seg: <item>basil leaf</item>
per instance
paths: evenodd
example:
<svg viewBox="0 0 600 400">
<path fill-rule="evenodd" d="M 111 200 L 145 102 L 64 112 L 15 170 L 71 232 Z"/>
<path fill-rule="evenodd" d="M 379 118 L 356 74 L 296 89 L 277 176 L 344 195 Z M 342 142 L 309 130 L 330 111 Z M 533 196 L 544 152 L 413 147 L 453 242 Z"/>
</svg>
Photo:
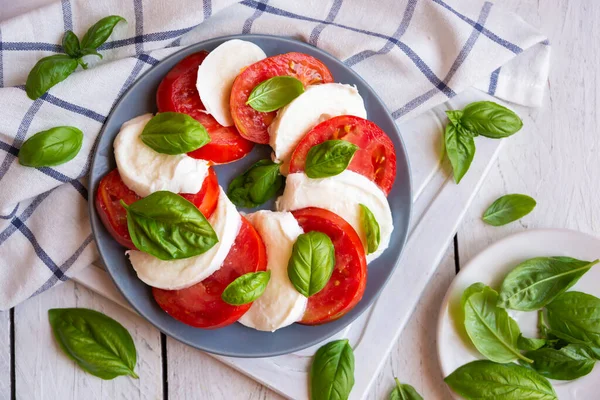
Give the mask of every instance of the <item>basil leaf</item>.
<svg viewBox="0 0 600 400">
<path fill-rule="evenodd" d="M 520 130 L 523 125 L 522 120 L 511 110 L 496 103 L 488 101 L 473 102 L 463 109 L 463 113 L 460 120 L 462 126 L 467 130 L 486 137 L 496 139 L 510 136 Z"/>
<path fill-rule="evenodd" d="M 600 346 L 596 346 L 592 343 L 588 341 L 575 338 L 569 335 L 556 330 L 548 329 L 548 336 L 556 339 L 549 339 L 547 347 L 551 347 L 557 349 L 565 346 L 569 344 L 577 344 L 586 346 L 591 352 L 597 360 L 600 360 Z"/>
<path fill-rule="evenodd" d="M 169 260 L 186 258 L 198 255 L 207 251 L 217 243 L 218 239 L 212 227 L 201 212 L 190 202 L 179 195 L 166 191 L 158 191 L 127 206 L 121 199 L 121 203 L 127 212 L 127 218 L 128 230 L 132 240 L 137 249 L 152 255 L 162 260 Z"/>
<path fill-rule="evenodd" d="M 156 115 L 146 124 L 139 138 L 148 146 L 159 153 L 174 155 L 187 153 L 195 150 L 210 142 L 210 138 L 204 126 L 190 116 L 186 114 L 174 112 L 164 112 Z"/>
<path fill-rule="evenodd" d="M 464 324 L 468 335 L 474 345 L 480 353 L 490 360 L 502 363 L 510 362 L 517 359 L 521 359 L 527 362 L 532 362 L 521 354 L 517 345 L 520 330 L 517 324 L 508 314 L 505 309 L 497 307 L 498 294 L 492 288 L 486 287 L 482 291 L 471 294 L 466 300 L 464 307 L 465 319 Z"/>
<path fill-rule="evenodd" d="M 538 373 L 547 378 L 559 380 L 573 380 L 586 375 L 590 373 L 594 367 L 595 361 L 594 354 L 587 346 L 579 344 L 570 344 L 558 350 L 550 348 L 543 348 L 538 350 L 527 352 L 525 355 L 529 358 L 533 359 L 534 363 L 529 366 Z"/>
<path fill-rule="evenodd" d="M 396 387 L 391 391 L 389 398 L 391 400 L 423 400 L 422 396 L 420 396 L 416 390 L 410 385 L 406 384 L 402 384 L 397 378 L 394 378 L 396 383 Z"/>
<path fill-rule="evenodd" d="M 79 58 L 80 45 L 79 40 L 75 34 L 69 29 L 64 35 L 62 41 L 62 45 L 66 54 L 73 58 Z"/>
<path fill-rule="evenodd" d="M 501 399 L 506 400 L 557 400 L 558 398 L 552 386 L 548 380 L 530 369 L 513 363 L 500 364 L 485 360 L 480 360 L 469 363 L 458 368 L 444 380 L 455 392 L 466 399 L 491 400 Z"/>
<path fill-rule="evenodd" d="M 366 233 L 367 245 L 367 254 L 370 254 L 376 251 L 379 246 L 380 242 L 380 227 L 375 217 L 368 207 L 363 204 L 359 204 L 361 211 L 361 224 L 363 228 Z"/>
<path fill-rule="evenodd" d="M 461 307 L 464 309 L 467 300 L 472 294 L 481 292 L 488 286 L 483 283 L 479 282 L 477 282 L 468 287 L 463 293 L 462 297 L 461 298 Z"/>
<path fill-rule="evenodd" d="M 305 165 L 305 173 L 310 178 L 320 178 L 338 175 L 346 169 L 350 163 L 355 153 L 358 149 L 358 145 L 342 140 L 328 140 L 312 147 L 308 152 Z"/>
<path fill-rule="evenodd" d="M 81 48 L 85 48 L 96 49 L 108 39 L 117 23 L 121 21 L 126 21 L 122 16 L 112 15 L 101 19 L 91 27 L 88 30 L 81 41 Z"/>
<path fill-rule="evenodd" d="M 311 400 L 347 400 L 354 384 L 354 356 L 353 351 L 347 339 L 339 340 L 333 341 L 319 348 L 315 355 L 310 372 L 310 384 Z"/>
<path fill-rule="evenodd" d="M 132 337 L 122 325 L 113 319 L 97 311 L 81 308 L 67 308 L 63 309 L 49 309 L 48 314 L 49 320 L 55 338 L 62 350 L 82 368 L 89 373 L 102 379 L 109 380 L 122 375 L 128 375 L 137 379 L 138 375 L 134 372 L 137 356 L 135 347 Z"/>
<path fill-rule="evenodd" d="M 592 262 L 578 260 L 567 257 L 541 257 L 528 260 L 520 264 L 505 277 L 500 290 L 498 303 L 499 307 L 523 311 L 533 311 L 544 307 L 575 284 L 591 267 L 599 262 L 598 260 Z"/>
<path fill-rule="evenodd" d="M 446 126 L 444 139 L 445 141 L 446 152 L 451 163 L 455 180 L 458 185 L 470 167 L 474 157 L 476 149 L 473 137 L 467 133 L 459 126 L 450 123 Z"/>
<path fill-rule="evenodd" d="M 494 201 L 484 213 L 482 218 L 484 222 L 494 226 L 501 226 L 517 220 L 529 214 L 536 207 L 536 201 L 532 198 L 526 195 L 520 194 L 510 194 L 501 197 Z"/>
<path fill-rule="evenodd" d="M 532 351 L 537 350 L 545 346 L 547 342 L 546 339 L 530 338 L 525 337 L 521 334 L 518 339 L 517 344 L 519 349 L 525 351 Z"/>
<path fill-rule="evenodd" d="M 230 199 L 236 206 L 250 208 L 257 207 L 276 195 L 283 184 L 283 177 L 280 172 L 280 164 L 275 163 L 268 159 L 264 159 L 257 162 L 241 175 L 232 180 L 228 188 L 227 194 Z"/>
<path fill-rule="evenodd" d="M 560 333 L 567 335 L 572 338 L 587 343 L 596 348 L 600 348 L 600 299 L 588 294 L 580 292 L 567 292 L 562 294 L 546 306 L 548 319 L 553 334 Z"/>
<path fill-rule="evenodd" d="M 58 54 L 52 56 L 44 57 L 38 61 L 29 73 L 26 83 L 26 92 L 29 98 L 34 100 L 40 97 L 52 87 L 65 79 L 76 69 L 78 64 L 76 60 L 64 54 Z"/>
<path fill-rule="evenodd" d="M 250 303 L 260 297 L 264 292 L 270 279 L 271 273 L 270 271 L 258 271 L 260 272 L 248 273 L 237 278 L 226 287 L 221 296 L 222 300 L 229 304 L 238 306 Z"/>
<path fill-rule="evenodd" d="M 291 76 L 276 76 L 262 82 L 253 89 L 246 103 L 248 105 L 257 111 L 262 112 L 269 112 L 277 110 L 287 105 L 297 97 L 304 92 L 304 87 L 301 81 Z"/>
<path fill-rule="evenodd" d="M 309 297 L 317 293 L 325 287 L 332 275 L 335 264 L 335 253 L 333 244 L 330 238 L 326 234 L 316 231 L 312 231 L 298 236 L 293 246 L 291 256 L 288 265 L 288 275 L 291 282 L 299 293 Z"/>
<path fill-rule="evenodd" d="M 67 162 L 73 159 L 77 155 L 81 148 L 83 140 L 83 135 L 82 131 L 74 127 L 68 126 L 60 126 L 36 133 L 24 142 L 19 151 L 18 158 L 21 165 L 33 167 L 47 167 L 59 165 Z"/>
</svg>

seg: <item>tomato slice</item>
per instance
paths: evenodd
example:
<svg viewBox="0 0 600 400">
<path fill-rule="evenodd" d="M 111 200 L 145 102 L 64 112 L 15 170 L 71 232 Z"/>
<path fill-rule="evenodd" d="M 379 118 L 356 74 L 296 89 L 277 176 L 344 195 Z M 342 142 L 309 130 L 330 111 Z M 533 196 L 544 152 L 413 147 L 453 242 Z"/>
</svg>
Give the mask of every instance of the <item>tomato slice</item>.
<svg viewBox="0 0 600 400">
<path fill-rule="evenodd" d="M 221 299 L 221 295 L 226 287 L 234 280 L 240 276 L 247 273 L 266 270 L 267 260 L 266 250 L 263 241 L 257 232 L 247 220 L 242 217 L 242 225 L 239 233 L 221 268 L 203 281 L 188 288 L 172 291 L 153 288 L 153 295 L 160 307 L 174 318 L 188 325 L 206 329 L 215 329 L 229 325 L 237 321 L 250 307 L 252 303 L 240 306 L 229 305 Z"/>
<path fill-rule="evenodd" d="M 313 84 L 327 83 L 334 82 L 330 71 L 322 62 L 311 56 L 301 53 L 294 52 L 275 56 L 264 59 L 246 68 L 236 79 L 232 87 L 230 102 L 230 110 L 236 126 L 240 134 L 245 138 L 253 142 L 264 144 L 269 144 L 268 127 L 276 116 L 276 112 L 265 113 L 256 111 L 246 103 L 251 92 L 259 83 L 276 76 L 291 76 L 300 80 L 305 86 Z"/>
<path fill-rule="evenodd" d="M 330 237 L 334 245 L 336 262 L 332 276 L 326 286 L 319 292 L 308 299 L 306 311 L 300 323 L 308 325 L 314 325 L 326 323 L 340 318 L 354 307 L 362 297 L 366 286 L 367 276 L 367 266 L 365 254 L 362 243 L 358 235 L 351 225 L 335 213 L 321 208 L 310 207 L 291 212 L 305 232 L 314 231 L 322 232 Z"/>
<path fill-rule="evenodd" d="M 126 204 L 130 204 L 142 198 L 127 187 L 122 180 L 117 169 L 114 169 L 101 179 L 96 195 L 95 202 L 96 209 L 104 225 L 114 239 L 121 245 L 130 249 L 135 249 L 128 231 L 126 215 L 126 212 L 120 203 L 121 198 Z M 199 192 L 195 194 L 180 194 L 185 198 L 196 205 L 206 218 L 210 217 L 216 208 L 219 195 L 219 187 L 216 173 L 213 168 L 209 168 L 208 174 Z"/>
<path fill-rule="evenodd" d="M 170 70 L 160 83 L 157 92 L 157 106 L 159 112 L 168 112 L 166 111 L 185 113 L 199 121 L 206 129 L 211 139 L 209 143 L 199 149 L 189 153 L 191 157 L 202 159 L 218 164 L 231 162 L 242 158 L 252 150 L 253 143 L 241 137 L 235 127 L 225 127 L 219 124 L 211 115 L 207 114 L 199 96 L 196 85 L 198 67 L 208 54 L 205 50 L 186 57 Z"/>
<path fill-rule="evenodd" d="M 390 192 L 396 177 L 396 155 L 393 143 L 384 131 L 379 128 L 375 123 L 356 116 L 343 115 L 329 119 L 317 125 L 304 136 L 292 154 L 289 172 L 291 173 L 304 171 L 306 158 L 310 149 L 314 146 L 328 140 L 337 139 L 345 140 L 355 144 L 359 147 L 353 157 L 348 169 L 366 177 L 378 185 L 386 195 Z"/>
</svg>

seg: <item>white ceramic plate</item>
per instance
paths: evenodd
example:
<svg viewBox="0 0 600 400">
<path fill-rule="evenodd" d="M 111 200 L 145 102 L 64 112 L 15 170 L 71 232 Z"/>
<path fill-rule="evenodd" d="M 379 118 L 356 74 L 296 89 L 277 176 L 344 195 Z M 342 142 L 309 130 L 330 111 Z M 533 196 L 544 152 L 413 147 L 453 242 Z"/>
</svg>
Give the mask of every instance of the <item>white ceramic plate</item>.
<svg viewBox="0 0 600 400">
<path fill-rule="evenodd" d="M 541 256 L 567 256 L 583 260 L 594 260 L 600 257 L 600 239 L 586 234 L 569 230 L 533 230 L 512 235 L 490 246 L 474 258 L 462 269 L 449 288 L 442 304 L 438 321 L 437 338 L 438 356 L 444 378 L 461 366 L 469 362 L 483 358 L 471 344 L 460 321 L 452 317 L 458 313 L 450 311 L 460 306 L 460 299 L 464 290 L 473 283 L 482 282 L 494 288 L 498 289 L 506 275 L 518 264 L 528 259 Z M 560 400 L 587 400 L 600 398 L 598 382 L 600 381 L 600 366 L 597 365 L 591 373 L 575 381 L 551 381 Z M 600 297 L 600 266 L 597 265 L 585 274 L 570 290 L 580 291 Z M 524 336 L 536 337 L 537 312 L 522 312 L 509 310 L 509 314 L 516 320 Z M 461 398 L 454 394 L 455 399 Z"/>
</svg>

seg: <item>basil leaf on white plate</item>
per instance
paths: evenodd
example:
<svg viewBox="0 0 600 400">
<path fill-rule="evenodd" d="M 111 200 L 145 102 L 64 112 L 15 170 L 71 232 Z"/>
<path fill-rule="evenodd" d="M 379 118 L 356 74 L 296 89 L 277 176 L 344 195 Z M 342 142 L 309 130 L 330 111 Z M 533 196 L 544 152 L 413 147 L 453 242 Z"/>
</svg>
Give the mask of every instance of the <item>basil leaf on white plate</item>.
<svg viewBox="0 0 600 400">
<path fill-rule="evenodd" d="M 390 394 L 389 400 L 423 400 L 422 396 L 410 385 L 406 384 L 402 384 L 398 379 L 399 378 L 395 378 L 396 385 Z"/>
<path fill-rule="evenodd" d="M 532 368 L 538 373 L 546 378 L 560 380 L 573 380 L 586 375 L 590 373 L 594 367 L 596 361 L 593 353 L 587 346 L 579 344 L 570 344 L 559 349 L 547 348 L 542 348 L 538 350 L 527 352 L 525 355 L 529 358 L 533 359 L 534 363 L 527 366 Z"/>
<path fill-rule="evenodd" d="M 517 343 L 518 349 L 525 351 L 532 351 L 537 350 L 541 348 L 547 344 L 547 340 L 542 338 L 543 339 L 535 338 L 529 338 L 525 337 L 521 334 L 518 339 Z"/>
<path fill-rule="evenodd" d="M 521 194 L 509 194 L 499 198 L 491 204 L 482 216 L 483 221 L 494 226 L 501 226 L 517 220 L 529 214 L 536 207 L 536 201 L 529 196 Z"/>
<path fill-rule="evenodd" d="M 227 194 L 231 201 L 237 206 L 250 208 L 257 207 L 276 195 L 283 184 L 284 179 L 280 172 L 280 164 L 274 162 L 268 159 L 264 159 L 257 162 L 241 175 L 233 179 L 229 185 Z"/>
<path fill-rule="evenodd" d="M 589 294 L 574 291 L 570 291 L 560 295 L 546 306 L 548 322 L 551 329 L 551 333 L 562 338 L 572 338 L 582 343 L 588 344 L 592 347 L 597 349 L 600 348 L 600 299 Z M 574 342 L 572 339 L 567 341 Z"/>
<path fill-rule="evenodd" d="M 343 339 L 330 342 L 318 349 L 312 363 L 310 373 L 310 396 L 311 400 L 343 400 L 348 398 L 355 382 L 354 377 L 354 371 L 355 363 L 353 351 L 347 339 Z"/>
<path fill-rule="evenodd" d="M 83 369 L 89 373 L 102 379 L 109 380 L 122 375 L 128 375 L 137 379 L 138 377 L 134 370 L 137 358 L 136 350 L 132 337 L 122 325 L 113 319 L 97 311 L 81 308 L 68 308 L 64 309 L 49 309 L 48 314 L 49 320 L 55 338 L 62 350 Z"/>
<path fill-rule="evenodd" d="M 265 291 L 271 276 L 271 271 L 260 271 L 258 272 L 244 274 L 237 278 L 226 287 L 221 296 L 222 300 L 228 304 L 238 306 L 250 303 L 259 298 Z"/>
<path fill-rule="evenodd" d="M 83 135 L 82 131 L 74 127 L 68 126 L 59 126 L 35 134 L 26 140 L 19 151 L 18 158 L 21 165 L 32 167 L 48 167 L 63 164 L 75 158 L 81 148 L 83 140 Z"/>
<path fill-rule="evenodd" d="M 460 118 L 460 124 L 467 130 L 486 137 L 496 139 L 507 137 L 512 135 L 520 130 L 523 125 L 522 120 L 511 110 L 496 103 L 488 101 L 481 101 L 472 103 L 465 107 Z"/>
<path fill-rule="evenodd" d="M 335 252 L 333 244 L 330 238 L 326 234 L 316 231 L 312 231 L 298 236 L 293 246 L 291 256 L 288 265 L 288 276 L 291 282 L 298 292 L 307 297 L 309 297 L 317 293 L 325 287 L 332 275 L 335 264 Z"/>
<path fill-rule="evenodd" d="M 367 206 L 363 204 L 359 204 L 361 210 L 360 214 L 362 227 L 366 234 L 367 244 L 367 255 L 375 252 L 379 246 L 380 242 L 380 227 L 375 217 L 371 211 Z"/>
<path fill-rule="evenodd" d="M 349 165 L 355 153 L 358 149 L 358 146 L 345 140 L 328 140 L 312 147 L 308 152 L 305 165 L 305 172 L 308 177 L 313 179 L 334 176 L 343 172 Z"/>
<path fill-rule="evenodd" d="M 246 103 L 248 105 L 257 111 L 262 112 L 271 112 L 280 109 L 288 104 L 304 92 L 304 86 L 301 81 L 296 78 L 289 76 L 276 76 L 262 82 L 253 89 Z"/>
<path fill-rule="evenodd" d="M 204 126 L 190 116 L 186 114 L 174 112 L 164 112 L 156 115 L 145 125 L 140 138 L 145 144 L 157 152 L 171 155 L 184 154 L 195 150 L 210 142 L 210 138 Z"/>
</svg>

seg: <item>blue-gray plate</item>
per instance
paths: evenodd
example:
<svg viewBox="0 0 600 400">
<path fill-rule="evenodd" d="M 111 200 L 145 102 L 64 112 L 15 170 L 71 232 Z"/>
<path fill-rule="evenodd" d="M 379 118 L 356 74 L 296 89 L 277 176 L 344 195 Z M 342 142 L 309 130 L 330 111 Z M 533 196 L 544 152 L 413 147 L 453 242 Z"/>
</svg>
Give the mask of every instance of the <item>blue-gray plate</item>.
<svg viewBox="0 0 600 400">
<path fill-rule="evenodd" d="M 124 253 L 125 249 L 112 238 L 101 222 L 91 200 L 89 204 L 92 228 L 102 261 L 117 287 L 135 310 L 164 333 L 180 341 L 197 348 L 215 354 L 238 357 L 269 357 L 297 351 L 323 341 L 348 325 L 372 304 L 399 263 L 401 253 L 406 240 L 411 208 L 411 185 L 409 169 L 405 148 L 397 128 L 386 107 L 370 86 L 357 74 L 333 56 L 308 44 L 288 38 L 262 35 L 238 35 L 213 39 L 190 46 L 164 59 L 138 79 L 122 97 L 111 112 L 102 129 L 91 167 L 90 186 L 94 197 L 101 178 L 116 166 L 113 151 L 113 141 L 124 122 L 142 114 L 156 111 L 155 98 L 156 90 L 161 80 L 174 65 L 188 55 L 203 50 L 211 50 L 229 39 L 241 39 L 253 42 L 262 48 L 268 56 L 291 52 L 302 52 L 318 58 L 330 69 L 336 82 L 356 85 L 364 100 L 369 119 L 379 125 L 390 137 L 394 144 L 397 157 L 397 174 L 395 183 L 388 197 L 393 216 L 394 230 L 389 247 L 380 258 L 369 264 L 367 285 L 363 298 L 354 309 L 338 320 L 318 326 L 304 326 L 297 323 L 272 333 L 252 330 L 237 323 L 217 330 L 206 330 L 190 327 L 172 318 L 160 308 L 154 300 L 149 287 L 139 280 Z M 220 185 L 226 189 L 230 181 L 245 170 L 257 160 L 269 157 L 271 149 L 267 146 L 257 145 L 251 153 L 243 159 L 230 164 L 215 167 Z M 260 208 L 273 209 L 273 200 Z M 402 273 L 401 266 L 396 273 Z"/>
</svg>

